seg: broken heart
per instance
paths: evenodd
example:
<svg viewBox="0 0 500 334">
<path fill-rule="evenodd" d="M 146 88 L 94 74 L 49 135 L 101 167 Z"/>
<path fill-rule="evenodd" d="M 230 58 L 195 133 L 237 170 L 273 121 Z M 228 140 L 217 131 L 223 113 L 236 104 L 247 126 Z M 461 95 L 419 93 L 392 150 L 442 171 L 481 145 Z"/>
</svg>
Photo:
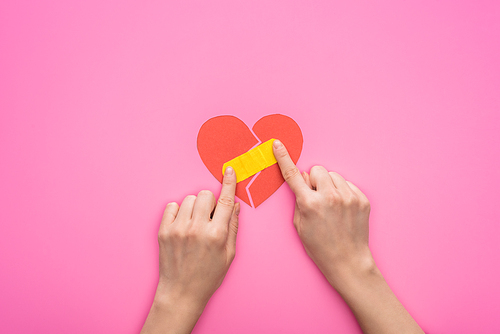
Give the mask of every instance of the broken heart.
<svg viewBox="0 0 500 334">
<path fill-rule="evenodd" d="M 236 117 L 232 116 L 219 116 L 210 119 L 203 124 L 199 131 L 197 141 L 198 152 L 204 164 L 219 182 L 223 182 L 222 167 L 224 163 L 244 153 L 266 141 L 275 138 L 283 142 L 295 164 L 298 160 L 302 151 L 303 139 L 301 130 L 295 121 L 289 117 L 278 114 L 272 114 L 264 117 L 257 121 L 251 131 L 246 124 Z M 236 189 L 236 196 L 249 205 L 256 208 L 268 198 L 283 184 L 284 180 L 276 163 L 251 177 L 238 183 Z"/>
</svg>

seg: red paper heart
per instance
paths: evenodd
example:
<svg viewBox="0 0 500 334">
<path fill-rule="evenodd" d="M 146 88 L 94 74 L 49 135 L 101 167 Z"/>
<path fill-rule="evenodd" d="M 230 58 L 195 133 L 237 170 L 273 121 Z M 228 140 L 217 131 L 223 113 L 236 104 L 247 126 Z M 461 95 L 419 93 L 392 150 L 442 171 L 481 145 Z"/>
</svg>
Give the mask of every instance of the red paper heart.
<svg viewBox="0 0 500 334">
<path fill-rule="evenodd" d="M 246 124 L 236 117 L 232 116 L 219 116 L 210 119 L 203 124 L 199 131 L 197 141 L 198 151 L 203 162 L 211 173 L 221 182 L 223 177 L 222 172 L 222 167 L 224 163 L 246 152 L 252 148 L 272 138 L 278 139 L 284 143 L 294 163 L 298 161 L 302 150 L 303 140 L 301 130 L 295 121 L 289 117 L 278 114 L 272 114 L 264 117 L 257 121 L 251 131 Z M 284 180 L 277 164 L 260 171 L 262 172 L 238 183 L 236 189 L 236 194 L 239 198 L 250 206 L 257 207 L 269 197 L 283 184 Z"/>
</svg>

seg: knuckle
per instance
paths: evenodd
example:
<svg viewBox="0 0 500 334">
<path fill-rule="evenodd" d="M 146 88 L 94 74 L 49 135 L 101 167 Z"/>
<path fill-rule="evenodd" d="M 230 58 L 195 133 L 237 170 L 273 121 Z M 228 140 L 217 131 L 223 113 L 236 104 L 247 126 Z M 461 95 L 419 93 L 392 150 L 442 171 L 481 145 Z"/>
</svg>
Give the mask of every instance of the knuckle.
<svg viewBox="0 0 500 334">
<path fill-rule="evenodd" d="M 176 230 L 170 230 L 164 229 L 166 230 L 160 231 L 158 236 L 160 241 L 167 242 L 168 242 L 178 237 L 176 235 Z"/>
<path fill-rule="evenodd" d="M 300 173 L 297 167 L 295 166 L 288 168 L 283 172 L 283 179 L 284 177 L 285 181 L 289 181 L 289 180 L 294 178 L 295 177 L 300 174 Z"/>
<path fill-rule="evenodd" d="M 179 241 L 180 240 L 182 240 L 186 239 L 186 232 L 179 229 L 176 229 L 172 231 L 171 235 L 171 239 Z"/>
<path fill-rule="evenodd" d="M 218 200 L 218 204 L 226 207 L 230 207 L 234 206 L 234 198 L 232 198 L 231 196 L 221 195 Z"/>
<path fill-rule="evenodd" d="M 229 227 L 232 233 L 237 234 L 238 230 L 238 226 L 239 226 L 238 222 L 238 218 L 236 217 L 231 223 Z"/>
<path fill-rule="evenodd" d="M 339 199 L 339 195 L 334 191 L 332 191 L 327 194 L 324 195 L 326 201 L 328 205 L 334 205 L 338 203 L 340 198 Z"/>
<path fill-rule="evenodd" d="M 370 212 L 371 208 L 371 205 L 368 199 L 362 199 L 360 202 L 360 209 L 366 212 Z"/>
<path fill-rule="evenodd" d="M 182 233 L 184 234 L 182 235 L 184 239 L 191 240 L 196 239 L 198 235 L 196 229 L 192 228 L 190 228 L 186 231 Z"/>
<path fill-rule="evenodd" d="M 349 207 L 356 206 L 359 202 L 359 201 L 356 195 L 352 194 L 349 194 L 343 197 L 342 203 L 344 206 Z"/>
<path fill-rule="evenodd" d="M 203 196 L 210 197 L 214 196 L 212 192 L 208 190 L 201 190 L 198 194 L 198 196 Z"/>
<path fill-rule="evenodd" d="M 223 180 L 222 184 L 223 183 L 225 185 L 230 185 L 234 182 L 232 178 L 230 177 L 224 177 Z"/>
<path fill-rule="evenodd" d="M 334 204 L 336 200 L 335 195 L 331 192 L 327 194 L 322 195 L 325 202 L 329 205 Z"/>
<path fill-rule="evenodd" d="M 209 234 L 208 232 L 207 238 L 209 243 L 213 245 L 218 245 L 222 244 L 225 240 L 225 235 L 224 231 L 218 228 L 216 229 L 212 229 Z"/>
<path fill-rule="evenodd" d="M 185 200 L 189 201 L 193 201 L 197 198 L 196 197 L 195 195 L 187 195 L 185 198 Z"/>
<path fill-rule="evenodd" d="M 315 197 L 317 196 L 309 196 L 303 199 L 301 207 L 302 205 L 306 211 L 315 211 L 319 209 L 321 205 L 320 201 Z"/>
<path fill-rule="evenodd" d="M 229 250 L 228 251 L 228 255 L 231 262 L 234 260 L 235 256 L 236 253 L 234 248 L 233 248 Z"/>
<path fill-rule="evenodd" d="M 277 158 L 283 158 L 287 156 L 288 154 L 288 153 L 283 147 L 279 149 L 274 153 L 277 155 Z"/>
<path fill-rule="evenodd" d="M 316 171 L 326 170 L 323 166 L 319 165 L 316 165 L 311 168 L 311 172 L 315 171 L 318 172 Z"/>
<path fill-rule="evenodd" d="M 160 228 L 159 232 L 158 233 L 158 240 L 161 244 L 161 242 L 165 242 L 169 240 L 170 235 L 167 229 L 165 228 Z"/>
<path fill-rule="evenodd" d="M 168 240 L 172 241 L 173 242 L 183 242 L 188 239 L 191 238 L 191 232 L 188 230 L 187 230 L 180 228 L 176 228 L 172 230 L 171 230 L 169 234 Z"/>
<path fill-rule="evenodd" d="M 166 206 L 166 208 L 177 208 L 180 206 L 175 202 L 169 202 Z"/>
</svg>

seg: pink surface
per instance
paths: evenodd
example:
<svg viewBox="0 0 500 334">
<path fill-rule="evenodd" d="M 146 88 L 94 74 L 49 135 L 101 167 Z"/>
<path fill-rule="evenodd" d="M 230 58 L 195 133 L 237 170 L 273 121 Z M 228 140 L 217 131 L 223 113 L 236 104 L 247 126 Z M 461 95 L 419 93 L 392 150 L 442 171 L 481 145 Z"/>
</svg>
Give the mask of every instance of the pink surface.
<svg viewBox="0 0 500 334">
<path fill-rule="evenodd" d="M 282 1 L 221 2 L 113 1 L 9 1 L 0 3 L 0 331 L 7 333 L 137 333 L 142 325 L 151 302 L 157 278 L 157 230 L 165 203 L 205 189 L 219 192 L 219 184 L 204 166 L 196 151 L 196 137 L 201 124 L 213 116 L 232 113 L 250 126 L 263 116 L 280 112 L 293 118 L 302 128 L 305 143 L 298 165 L 303 170 L 319 163 L 346 176 L 367 194 L 372 204 L 370 243 L 378 263 L 394 291 L 428 333 L 500 333 L 500 205 L 500 1 L 353 2 L 349 1 L 298 2 Z M 353 316 L 305 254 L 292 225 L 293 196 L 285 185 L 256 209 L 242 205 L 236 258 L 221 288 L 213 296 L 194 333 L 360 333 Z"/>
</svg>

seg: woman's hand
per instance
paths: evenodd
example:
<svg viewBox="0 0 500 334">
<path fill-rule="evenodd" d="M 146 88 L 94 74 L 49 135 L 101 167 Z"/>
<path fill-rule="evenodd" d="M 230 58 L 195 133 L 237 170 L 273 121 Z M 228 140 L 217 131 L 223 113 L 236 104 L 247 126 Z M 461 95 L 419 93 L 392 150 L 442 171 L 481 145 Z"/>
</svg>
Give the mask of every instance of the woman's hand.
<svg viewBox="0 0 500 334">
<path fill-rule="evenodd" d="M 225 173 L 220 196 L 217 202 L 213 194 L 209 191 L 202 191 L 196 196 L 190 195 L 185 198 L 180 207 L 175 203 L 169 203 L 165 210 L 158 235 L 160 264 L 159 268 L 159 282 L 152 308 L 143 329 L 143 333 L 169 332 L 182 333 L 190 333 L 208 301 L 213 294 L 221 284 L 235 256 L 235 247 L 238 225 L 239 203 L 235 203 L 236 174 L 230 166 Z"/>
<path fill-rule="evenodd" d="M 401 304 L 391 290 L 375 264 L 368 243 L 369 218 L 370 206 L 368 199 L 356 186 L 336 173 L 327 171 L 324 167 L 316 166 L 311 169 L 310 174 L 305 173 L 301 174 L 291 159 L 285 147 L 277 139 L 273 144 L 273 150 L 285 180 L 296 196 L 295 212 L 293 221 L 302 242 L 307 253 L 322 272 L 333 287 L 337 290 L 353 312 L 364 333 L 424 333 Z"/>
<path fill-rule="evenodd" d="M 327 171 L 323 166 L 314 166 L 310 171 L 310 175 L 306 172 L 301 173 L 290 158 L 286 149 L 279 141 L 275 141 L 274 152 L 286 181 L 296 196 L 296 202 L 293 222 L 307 253 L 333 286 L 337 285 L 338 277 L 346 270 L 353 270 L 359 267 L 368 267 L 374 265 L 370 250 L 368 246 L 368 228 L 370 208 L 370 204 L 366 196 L 353 184 L 337 173 Z"/>
</svg>

